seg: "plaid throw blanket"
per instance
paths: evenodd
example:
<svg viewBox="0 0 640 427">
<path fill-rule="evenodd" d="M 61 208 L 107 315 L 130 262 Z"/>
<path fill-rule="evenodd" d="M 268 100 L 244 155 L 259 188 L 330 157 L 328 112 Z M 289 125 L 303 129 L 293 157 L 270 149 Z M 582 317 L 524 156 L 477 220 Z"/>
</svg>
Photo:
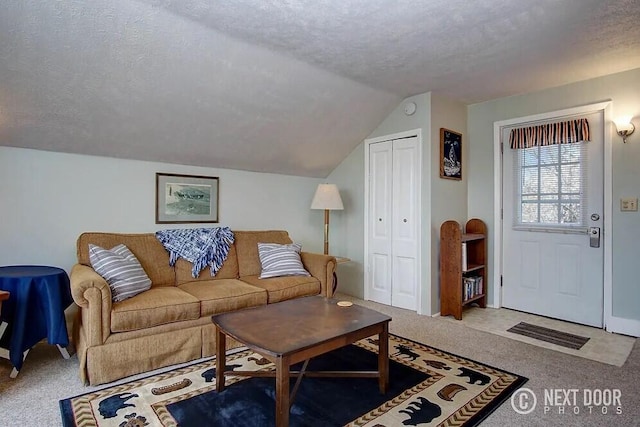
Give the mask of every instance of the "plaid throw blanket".
<svg viewBox="0 0 640 427">
<path fill-rule="evenodd" d="M 221 267 L 227 257 L 231 245 L 234 241 L 234 236 L 232 231 L 227 227 L 184 229 L 161 230 L 155 233 L 156 237 L 170 253 L 170 264 L 172 267 L 179 258 L 183 258 L 192 263 L 192 277 L 197 278 L 200 272 L 208 265 L 211 267 L 211 275 L 214 276 Z"/>
</svg>

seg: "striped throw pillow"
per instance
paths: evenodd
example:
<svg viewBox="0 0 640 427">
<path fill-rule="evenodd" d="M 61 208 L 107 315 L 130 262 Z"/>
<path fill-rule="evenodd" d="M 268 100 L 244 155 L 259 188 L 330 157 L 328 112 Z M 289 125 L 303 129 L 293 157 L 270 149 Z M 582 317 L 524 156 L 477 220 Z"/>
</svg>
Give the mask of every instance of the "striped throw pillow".
<svg viewBox="0 0 640 427">
<path fill-rule="evenodd" d="M 134 296 L 151 288 L 151 281 L 135 256 L 124 244 L 120 244 L 109 250 L 100 247 L 95 245 L 89 244 L 89 254 L 90 262 L 95 271 L 105 279 L 111 288 L 112 296 L 112 301 L 121 301 Z"/>
<path fill-rule="evenodd" d="M 267 278 L 285 276 L 311 276 L 304 268 L 300 258 L 301 245 L 297 244 L 288 244 L 258 243 L 258 249 L 262 270 L 259 278 L 263 279 Z"/>
</svg>

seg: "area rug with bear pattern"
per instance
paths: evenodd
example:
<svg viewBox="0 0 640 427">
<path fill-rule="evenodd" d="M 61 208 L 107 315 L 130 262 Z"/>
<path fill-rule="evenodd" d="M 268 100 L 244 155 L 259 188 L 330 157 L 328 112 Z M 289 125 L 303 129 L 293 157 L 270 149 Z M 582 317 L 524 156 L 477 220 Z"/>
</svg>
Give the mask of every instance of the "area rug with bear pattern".
<svg viewBox="0 0 640 427">
<path fill-rule="evenodd" d="M 508 399 L 511 394 L 528 380 L 524 377 L 391 334 L 389 348 L 390 358 L 390 385 L 386 394 L 380 394 L 376 378 L 344 378 L 310 377 L 302 379 L 290 409 L 290 426 L 466 426 L 475 426 Z M 274 426 L 275 414 L 275 379 L 266 377 L 227 376 L 225 391 L 216 393 L 216 361 L 214 357 L 145 378 L 105 388 L 60 401 L 63 426 L 135 427 L 140 426 Z M 377 339 L 369 338 L 310 360 L 307 370 L 377 370 Z M 252 351 L 242 347 L 227 354 L 227 370 L 275 370 L 274 365 Z"/>
</svg>

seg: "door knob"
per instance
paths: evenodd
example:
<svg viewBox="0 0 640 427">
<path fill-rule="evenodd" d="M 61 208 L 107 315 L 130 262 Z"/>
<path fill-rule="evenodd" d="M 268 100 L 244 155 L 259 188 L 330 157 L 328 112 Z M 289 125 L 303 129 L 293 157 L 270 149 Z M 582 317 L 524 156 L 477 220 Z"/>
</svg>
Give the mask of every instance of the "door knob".
<svg viewBox="0 0 640 427">
<path fill-rule="evenodd" d="M 403 222 L 406 223 L 407 221 L 406 217 L 404 220 L 403 218 Z"/>
</svg>

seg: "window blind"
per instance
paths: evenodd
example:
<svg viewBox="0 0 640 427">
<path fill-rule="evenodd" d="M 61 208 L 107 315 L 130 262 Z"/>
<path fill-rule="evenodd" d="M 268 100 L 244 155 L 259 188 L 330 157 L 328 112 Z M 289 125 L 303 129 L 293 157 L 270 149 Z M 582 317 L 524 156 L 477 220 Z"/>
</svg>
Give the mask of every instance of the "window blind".
<svg viewBox="0 0 640 427">
<path fill-rule="evenodd" d="M 516 193 L 514 199 L 514 227 L 529 227 L 580 230 L 586 227 L 587 221 L 587 155 L 587 141 L 589 137 L 589 126 L 585 118 L 571 121 L 514 129 L 510 132 L 510 145 L 517 148 L 512 151 L 514 172 L 513 176 L 519 181 L 513 187 Z"/>
</svg>

